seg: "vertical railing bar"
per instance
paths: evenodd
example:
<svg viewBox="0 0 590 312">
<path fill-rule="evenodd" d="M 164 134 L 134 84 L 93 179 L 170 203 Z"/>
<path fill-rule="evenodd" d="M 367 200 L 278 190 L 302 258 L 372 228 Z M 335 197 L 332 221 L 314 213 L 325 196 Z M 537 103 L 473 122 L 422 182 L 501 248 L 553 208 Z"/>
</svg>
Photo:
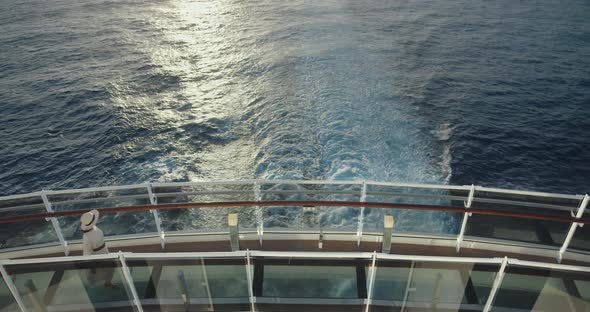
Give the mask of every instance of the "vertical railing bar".
<svg viewBox="0 0 590 312">
<path fill-rule="evenodd" d="M 407 302 L 408 296 L 409 298 L 409 293 L 412 280 L 414 271 L 415 261 L 412 261 L 411 264 L 410 270 L 408 274 L 408 280 L 406 284 L 406 288 L 402 305 L 400 312 L 404 312 Z"/>
<path fill-rule="evenodd" d="M 468 219 L 471 215 L 471 213 L 464 213 L 461 226 L 460 231 L 457 237 L 456 250 L 456 252 L 459 252 L 464 236 Z M 475 186 L 472 184 L 470 188 L 469 194 L 466 202 L 465 200 L 464 203 L 465 208 L 470 208 L 472 204 L 474 196 L 475 190 Z"/>
<path fill-rule="evenodd" d="M 372 300 L 373 291 L 376 272 L 377 268 L 376 267 L 376 251 L 373 252 L 369 281 L 369 287 L 368 289 L 366 303 L 365 312 L 369 312 L 370 311 L 370 307 Z"/>
<path fill-rule="evenodd" d="M 65 239 L 58 221 L 56 218 L 47 218 L 46 220 L 51 222 L 55 232 L 60 242 L 64 249 L 64 252 L 65 256 L 69 256 L 69 248 Z M 49 213 L 53 213 L 54 211 L 50 202 L 47 196 L 47 192 L 43 189 L 41 192 L 41 197 L 44 204 L 47 212 Z"/>
<path fill-rule="evenodd" d="M 13 297 L 17 303 L 17 304 L 22 312 L 28 312 L 16 287 L 2 264 L 0 264 L 0 274 L 1 274 L 3 278 L 5 283 L 9 289 Z"/>
<path fill-rule="evenodd" d="M 204 280 L 205 284 L 206 292 L 208 297 L 209 305 L 209 311 L 214 311 L 214 309 L 212 297 L 208 279 L 208 277 L 205 265 L 204 259 L 201 256 L 201 266 Z"/>
<path fill-rule="evenodd" d="M 264 228 L 264 224 L 262 207 L 258 206 L 255 206 L 255 214 L 257 226 L 257 234 L 259 241 L 259 243 L 262 247 L 263 240 Z M 261 197 L 261 188 L 260 184 L 258 180 L 257 179 L 254 183 L 254 193 L 255 201 L 259 202 L 262 198 Z"/>
<path fill-rule="evenodd" d="M 583 224 L 572 222 L 565 240 L 559 251 L 557 258 L 558 263 L 561 263 L 563 256 L 572 240 L 576 230 L 578 226 L 583 226 Z M 590 199 L 590 195 L 586 194 L 583 199 L 576 213 L 575 218 L 578 219 L 582 218 L 583 215 Z"/>
<path fill-rule="evenodd" d="M 160 238 L 161 248 L 164 249 L 165 247 L 165 234 L 161 227 L 161 219 L 157 210 L 155 209 L 151 209 L 152 214 L 155 220 L 156 227 Z M 153 191 L 153 187 L 152 183 L 147 183 L 146 186 L 151 206 L 152 205 L 157 205 L 157 198 L 154 192 Z"/>
<path fill-rule="evenodd" d="M 357 227 L 357 246 L 360 246 L 360 242 L 361 242 L 364 224 L 364 214 L 365 208 L 366 207 L 362 206 L 360 212 Z M 360 202 L 363 203 L 366 201 L 366 195 L 367 185 L 366 180 L 362 180 L 362 187 L 361 191 Z"/>
<path fill-rule="evenodd" d="M 119 254 L 119 260 L 122 267 L 121 267 L 124 277 L 125 280 L 131 292 L 136 306 L 139 312 L 143 312 L 143 309 L 134 284 L 131 274 L 127 265 L 126 262 L 124 254 L 120 251 Z"/>
<path fill-rule="evenodd" d="M 252 273 L 250 270 L 251 262 L 249 249 L 246 250 L 246 255 L 247 263 L 246 270 L 248 282 L 249 299 L 251 307 L 251 312 L 255 312 L 255 300 L 253 292 L 253 286 Z"/>
<path fill-rule="evenodd" d="M 504 256 L 504 259 L 496 276 L 491 290 L 483 310 L 482 312 L 489 312 L 494 301 L 497 293 L 497 291 L 501 284 L 503 280 L 505 274 L 505 270 L 507 266 L 508 262 L 508 258 Z"/>
</svg>

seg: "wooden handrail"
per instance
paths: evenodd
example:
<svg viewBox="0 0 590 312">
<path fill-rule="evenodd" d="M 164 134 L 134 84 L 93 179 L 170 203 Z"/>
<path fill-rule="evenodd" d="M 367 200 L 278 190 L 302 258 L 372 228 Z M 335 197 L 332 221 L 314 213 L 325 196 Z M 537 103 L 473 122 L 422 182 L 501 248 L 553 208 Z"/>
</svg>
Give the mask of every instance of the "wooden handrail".
<svg viewBox="0 0 590 312">
<path fill-rule="evenodd" d="M 374 209 L 394 209 L 421 210 L 445 212 L 470 213 L 484 215 L 499 216 L 570 223 L 574 222 L 582 224 L 589 224 L 590 220 L 586 219 L 579 219 L 572 217 L 565 217 L 543 214 L 535 214 L 475 208 L 410 204 L 371 202 L 341 201 L 299 201 L 289 200 L 287 201 L 240 201 L 218 202 L 182 203 L 163 204 L 153 205 L 139 205 L 120 207 L 110 207 L 98 209 L 102 214 L 106 213 L 131 212 L 136 211 L 159 210 L 205 208 L 242 207 L 248 207 L 261 206 L 265 207 L 274 206 L 299 206 L 303 207 L 312 206 L 341 207 L 362 207 Z M 11 223 L 36 220 L 55 217 L 78 216 L 89 210 L 85 209 L 83 210 L 75 210 L 22 215 L 0 218 L 0 224 L 7 223 Z"/>
</svg>

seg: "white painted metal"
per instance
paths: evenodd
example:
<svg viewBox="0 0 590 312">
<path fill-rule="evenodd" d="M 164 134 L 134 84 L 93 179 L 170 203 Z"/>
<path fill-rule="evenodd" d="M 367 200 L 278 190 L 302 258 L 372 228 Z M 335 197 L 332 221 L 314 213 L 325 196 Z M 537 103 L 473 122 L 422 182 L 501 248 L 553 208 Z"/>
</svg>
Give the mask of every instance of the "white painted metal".
<svg viewBox="0 0 590 312">
<path fill-rule="evenodd" d="M 79 189 L 57 190 L 45 190 L 46 194 L 51 195 L 66 195 L 71 194 L 86 193 L 106 191 L 126 190 L 131 189 L 143 189 L 145 186 L 145 184 L 137 184 L 133 185 L 111 186 L 98 187 L 84 188 Z"/>
<path fill-rule="evenodd" d="M 527 195 L 539 197 L 557 198 L 564 199 L 580 199 L 584 197 L 581 195 L 572 195 L 555 193 L 539 192 L 527 191 L 513 190 L 496 188 L 477 186 L 477 191 L 490 192 L 507 194 L 522 195 Z"/>
<path fill-rule="evenodd" d="M 446 190 L 468 190 L 470 186 L 463 186 L 445 185 L 429 184 L 407 183 L 384 182 L 374 181 L 367 181 L 367 184 L 371 185 L 380 186 L 402 187 L 417 188 L 441 189 Z"/>
<path fill-rule="evenodd" d="M 226 252 L 177 252 L 155 253 L 125 253 L 125 257 L 129 259 L 147 259 L 145 258 L 154 259 L 175 259 L 198 258 L 241 258 L 246 257 L 246 251 L 230 251 Z"/>
<path fill-rule="evenodd" d="M 169 183 L 155 182 L 149 184 L 158 187 L 202 186 L 215 185 L 239 185 L 259 183 L 260 184 L 300 184 L 298 185 L 313 184 L 346 185 L 361 185 L 365 183 L 369 185 L 382 186 L 402 187 L 453 190 L 470 190 L 471 186 L 438 185 L 434 184 L 399 183 L 370 181 L 334 181 L 312 180 L 237 180 L 233 181 L 228 180 L 224 181 L 179 182 L 171 182 Z M 574 195 L 551 193 L 523 191 L 494 188 L 476 186 L 477 190 L 505 194 L 511 194 L 526 195 L 540 197 L 567 199 L 583 199 L 582 195 Z M 110 186 L 63 190 L 49 190 L 44 192 L 49 195 L 66 195 L 71 194 L 121 190 L 130 189 L 140 189 L 145 187 L 145 183 L 136 185 Z M 40 195 L 40 192 L 23 194 L 0 197 L 0 201 L 35 197 Z"/>
<path fill-rule="evenodd" d="M 372 257 L 373 253 L 369 252 L 295 252 L 273 251 L 265 251 L 251 250 L 249 252 L 250 256 L 261 257 L 269 257 L 292 258 L 302 258 L 325 259 L 368 259 Z"/>
<path fill-rule="evenodd" d="M 18 291 L 11 278 L 6 271 L 3 265 L 1 263 L 0 265 L 0 274 L 1 274 L 3 278 L 5 283 L 9 289 L 13 297 L 17 303 L 17 304 L 22 312 L 26 312 L 28 311 L 22 300 Z"/>
<path fill-rule="evenodd" d="M 213 302 L 210 287 L 207 272 L 203 257 L 202 259 L 201 257 L 201 267 L 204 281 L 204 285 L 206 289 L 207 296 L 209 305 L 209 311 L 213 311 Z"/>
<path fill-rule="evenodd" d="M 364 214 L 365 208 L 363 205 L 360 210 L 357 227 L 357 246 L 360 246 L 360 244 L 362 237 L 364 222 Z M 360 196 L 360 202 L 363 203 L 366 201 L 367 191 L 367 185 L 365 180 L 363 180 L 362 183 L 362 188 Z"/>
<path fill-rule="evenodd" d="M 121 264 L 121 268 L 126 282 L 129 290 L 130 290 L 133 297 L 134 302 L 139 312 L 143 312 L 143 309 L 139 298 L 129 269 L 127 266 L 124 253 L 120 252 L 119 251 L 118 257 Z"/>
<path fill-rule="evenodd" d="M 255 206 L 255 213 L 257 229 L 257 233 L 260 246 L 262 246 L 263 242 L 264 229 L 263 208 L 259 206 Z M 259 182 L 255 180 L 254 187 L 254 197 L 256 202 L 261 201 L 262 197 L 261 192 L 261 187 Z"/>
<path fill-rule="evenodd" d="M 468 219 L 471 215 L 471 213 L 464 213 L 461 226 L 460 231 L 457 237 L 456 250 L 456 252 L 459 252 L 464 236 Z M 475 190 L 475 186 L 472 184 L 470 188 L 469 194 L 467 199 L 464 203 L 465 208 L 470 208 L 472 204 L 474 198 Z"/>
<path fill-rule="evenodd" d="M 257 180 L 219 180 L 217 181 L 206 181 L 184 182 L 152 182 L 153 187 L 179 187 L 184 186 L 188 187 L 201 186 L 224 185 L 237 185 L 252 184 Z"/>
<path fill-rule="evenodd" d="M 31 264 L 47 263 L 66 262 L 70 262 L 88 260 L 113 259 L 117 258 L 119 254 L 111 253 L 109 254 L 92 255 L 82 256 L 75 256 L 53 257 L 36 258 L 18 259 L 8 259 L 0 260 L 0 265 L 8 265 Z"/>
<path fill-rule="evenodd" d="M 18 199 L 29 198 L 37 197 L 41 195 L 41 192 L 37 191 L 39 192 L 28 193 L 24 194 L 20 194 L 5 196 L 0 197 L 0 201 L 5 201 Z"/>
<path fill-rule="evenodd" d="M 161 227 L 161 219 L 160 219 L 158 211 L 154 209 L 155 210 L 149 210 L 151 211 L 155 221 L 155 223 L 160 239 L 161 248 L 164 249 L 166 244 L 165 239 L 165 234 Z M 152 205 L 157 205 L 157 198 L 153 191 L 153 187 L 151 183 L 147 183 L 146 186 L 151 206 Z"/>
<path fill-rule="evenodd" d="M 552 263 L 539 262 L 523 260 L 509 258 L 508 263 L 512 265 L 516 265 L 528 267 L 540 268 L 554 270 L 572 271 L 583 272 L 590 272 L 590 267 L 579 266 L 573 265 L 568 265 Z"/>
<path fill-rule="evenodd" d="M 60 226 L 58 220 L 55 218 L 48 218 L 50 219 L 45 219 L 51 222 L 55 232 L 60 242 L 64 249 L 64 252 L 65 256 L 69 256 L 69 249 L 67 243 L 67 242 L 64 237 Z M 41 191 L 41 197 L 44 204 L 47 212 L 51 213 L 54 212 L 52 208 L 52 206 L 49 200 L 45 191 Z"/>
<path fill-rule="evenodd" d="M 423 262 L 441 262 L 464 263 L 473 263 L 494 264 L 498 264 L 502 262 L 502 258 L 487 258 L 465 257 L 453 257 L 433 256 L 411 255 L 387 254 L 377 253 L 377 259 L 390 260 L 420 261 Z"/>
<path fill-rule="evenodd" d="M 400 312 L 404 312 L 405 310 L 410 291 L 415 290 L 415 288 L 411 289 L 412 282 L 415 264 L 413 260 L 408 274 L 408 277 L 405 290 L 403 302 L 401 307 Z"/>
<path fill-rule="evenodd" d="M 502 263 L 493 283 L 493 285 L 485 305 L 483 311 L 484 312 L 489 312 L 494 301 L 497 291 L 501 285 L 503 279 L 505 274 L 505 270 L 507 266 L 508 262 L 508 258 L 504 257 L 502 261 Z"/>
<path fill-rule="evenodd" d="M 253 292 L 253 281 L 251 269 L 251 262 L 250 251 L 246 249 L 246 258 L 247 262 L 246 271 L 248 284 L 249 298 L 250 303 L 251 307 L 251 312 L 255 312 L 255 298 Z"/>
<path fill-rule="evenodd" d="M 365 312 L 369 312 L 370 310 L 371 303 L 373 292 L 374 284 L 376 273 L 377 268 L 376 265 L 376 258 L 377 260 L 376 252 L 373 252 L 372 258 L 372 262 L 370 270 L 369 283 L 368 287 L 366 303 Z"/>
<path fill-rule="evenodd" d="M 564 254 L 569 246 L 576 230 L 578 226 L 583 225 L 579 223 L 573 222 L 570 226 L 568 233 L 564 242 L 559 251 L 557 257 L 557 262 L 561 262 Z M 586 194 L 583 199 L 576 213 L 575 218 L 578 219 L 582 218 L 583 215 L 590 199 L 590 195 Z"/>
</svg>

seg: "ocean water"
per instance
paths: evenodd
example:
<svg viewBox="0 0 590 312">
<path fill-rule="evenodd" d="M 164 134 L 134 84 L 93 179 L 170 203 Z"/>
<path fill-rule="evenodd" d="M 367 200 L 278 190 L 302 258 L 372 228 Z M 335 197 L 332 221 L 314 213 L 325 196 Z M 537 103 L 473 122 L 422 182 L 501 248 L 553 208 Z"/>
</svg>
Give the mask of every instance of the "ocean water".
<svg viewBox="0 0 590 312">
<path fill-rule="evenodd" d="M 132 0 L 17 0 L 0 2 L 0 196 L 41 190 L 138 183 L 146 181 L 196 181 L 220 179 L 278 178 L 339 180 L 366 179 L 389 181 L 464 184 L 582 194 L 590 191 L 590 2 L 584 0 L 549 1 L 477 0 L 442 1 L 426 0 L 323 0 L 319 1 L 173 0 L 144 1 Z M 427 226 L 444 231 L 455 226 L 448 221 L 430 218 Z"/>
</svg>

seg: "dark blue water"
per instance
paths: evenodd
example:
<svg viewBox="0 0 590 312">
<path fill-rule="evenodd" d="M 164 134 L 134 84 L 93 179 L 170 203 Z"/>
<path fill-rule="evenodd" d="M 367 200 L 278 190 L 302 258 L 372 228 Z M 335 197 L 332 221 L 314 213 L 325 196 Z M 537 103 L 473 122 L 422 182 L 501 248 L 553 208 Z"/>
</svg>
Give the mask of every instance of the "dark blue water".
<svg viewBox="0 0 590 312">
<path fill-rule="evenodd" d="M 590 190 L 590 2 L 583 0 L 549 1 L 480 0 L 458 1 L 407 0 L 245 1 L 201 1 L 5 0 L 0 3 L 0 196 L 49 189 L 137 183 L 147 181 L 173 181 L 258 178 L 349 179 L 466 184 L 584 194 Z"/>
</svg>

